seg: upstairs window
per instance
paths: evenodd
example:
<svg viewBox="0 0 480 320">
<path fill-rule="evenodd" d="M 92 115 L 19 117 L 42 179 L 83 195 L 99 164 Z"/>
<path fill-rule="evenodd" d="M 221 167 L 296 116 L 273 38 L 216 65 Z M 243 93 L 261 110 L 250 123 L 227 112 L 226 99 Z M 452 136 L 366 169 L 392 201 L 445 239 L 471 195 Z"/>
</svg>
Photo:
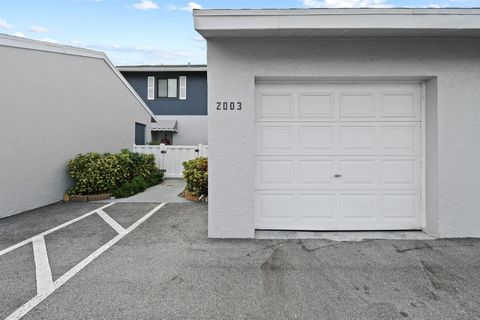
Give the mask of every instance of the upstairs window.
<svg viewBox="0 0 480 320">
<path fill-rule="evenodd" d="M 158 79 L 158 90 L 157 90 L 159 99 L 160 98 L 177 98 L 178 96 L 178 79 L 174 78 L 169 78 L 171 79 Z"/>
</svg>

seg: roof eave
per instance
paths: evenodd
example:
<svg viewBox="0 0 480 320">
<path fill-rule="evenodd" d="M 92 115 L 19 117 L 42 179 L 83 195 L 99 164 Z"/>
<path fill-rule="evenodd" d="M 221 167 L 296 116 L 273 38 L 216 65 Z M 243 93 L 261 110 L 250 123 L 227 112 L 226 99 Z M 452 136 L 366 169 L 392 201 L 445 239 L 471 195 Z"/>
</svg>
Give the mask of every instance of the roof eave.
<svg viewBox="0 0 480 320">
<path fill-rule="evenodd" d="M 204 38 L 227 37 L 480 37 L 480 9 L 310 9 L 268 10 L 194 10 L 194 20 L 195 28 Z"/>
</svg>

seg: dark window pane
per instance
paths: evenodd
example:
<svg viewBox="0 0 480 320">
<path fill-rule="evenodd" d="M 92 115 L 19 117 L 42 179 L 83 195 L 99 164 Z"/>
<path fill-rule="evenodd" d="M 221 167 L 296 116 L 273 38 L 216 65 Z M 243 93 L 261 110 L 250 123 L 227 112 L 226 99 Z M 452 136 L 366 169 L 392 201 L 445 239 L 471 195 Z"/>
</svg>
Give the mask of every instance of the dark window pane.
<svg viewBox="0 0 480 320">
<path fill-rule="evenodd" d="M 167 97 L 168 95 L 168 80 L 166 79 L 159 79 L 158 82 L 158 97 Z"/>
</svg>

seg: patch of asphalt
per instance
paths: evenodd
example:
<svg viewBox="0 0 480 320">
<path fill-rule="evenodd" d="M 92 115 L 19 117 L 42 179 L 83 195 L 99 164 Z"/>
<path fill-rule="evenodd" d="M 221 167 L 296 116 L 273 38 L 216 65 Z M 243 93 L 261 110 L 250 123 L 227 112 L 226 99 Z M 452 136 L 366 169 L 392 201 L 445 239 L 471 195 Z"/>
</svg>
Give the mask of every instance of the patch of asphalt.
<svg viewBox="0 0 480 320">
<path fill-rule="evenodd" d="M 54 281 L 64 274 L 100 247 L 116 236 L 117 232 L 112 229 L 105 221 L 96 214 L 94 214 L 63 228 L 58 230 L 45 236 L 45 241 L 47 249 L 52 275 Z"/>
<path fill-rule="evenodd" d="M 149 212 L 154 208 L 160 204 L 158 203 L 116 203 L 104 209 L 103 210 L 125 229 L 129 227 Z"/>
<path fill-rule="evenodd" d="M 5 218 L 0 219 L 0 250 L 4 249 L 36 235 L 98 208 L 103 204 L 95 203 L 79 203 L 72 202 L 68 203 L 57 203 L 29 211 Z"/>
<path fill-rule="evenodd" d="M 36 282 L 35 265 L 32 244 L 29 243 L 10 252 L 0 257 L 0 320 L 5 318 L 18 308 L 36 295 Z"/>
<path fill-rule="evenodd" d="M 168 204 L 138 228 L 110 249 L 29 313 L 24 319 L 196 319 L 433 319 L 476 319 L 480 317 L 480 240 L 396 241 L 375 240 L 359 242 L 334 242 L 326 240 L 221 240 L 207 239 L 207 205 L 198 203 Z"/>
</svg>

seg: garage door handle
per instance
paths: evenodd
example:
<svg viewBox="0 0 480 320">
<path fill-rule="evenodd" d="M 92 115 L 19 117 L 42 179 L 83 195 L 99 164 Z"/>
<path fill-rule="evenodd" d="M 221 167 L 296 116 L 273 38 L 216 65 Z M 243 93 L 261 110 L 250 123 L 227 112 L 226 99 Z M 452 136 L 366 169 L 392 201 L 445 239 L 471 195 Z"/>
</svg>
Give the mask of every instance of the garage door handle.
<svg viewBox="0 0 480 320">
<path fill-rule="evenodd" d="M 340 174 L 335 174 L 334 176 L 335 178 L 339 178 L 343 176 Z"/>
</svg>

